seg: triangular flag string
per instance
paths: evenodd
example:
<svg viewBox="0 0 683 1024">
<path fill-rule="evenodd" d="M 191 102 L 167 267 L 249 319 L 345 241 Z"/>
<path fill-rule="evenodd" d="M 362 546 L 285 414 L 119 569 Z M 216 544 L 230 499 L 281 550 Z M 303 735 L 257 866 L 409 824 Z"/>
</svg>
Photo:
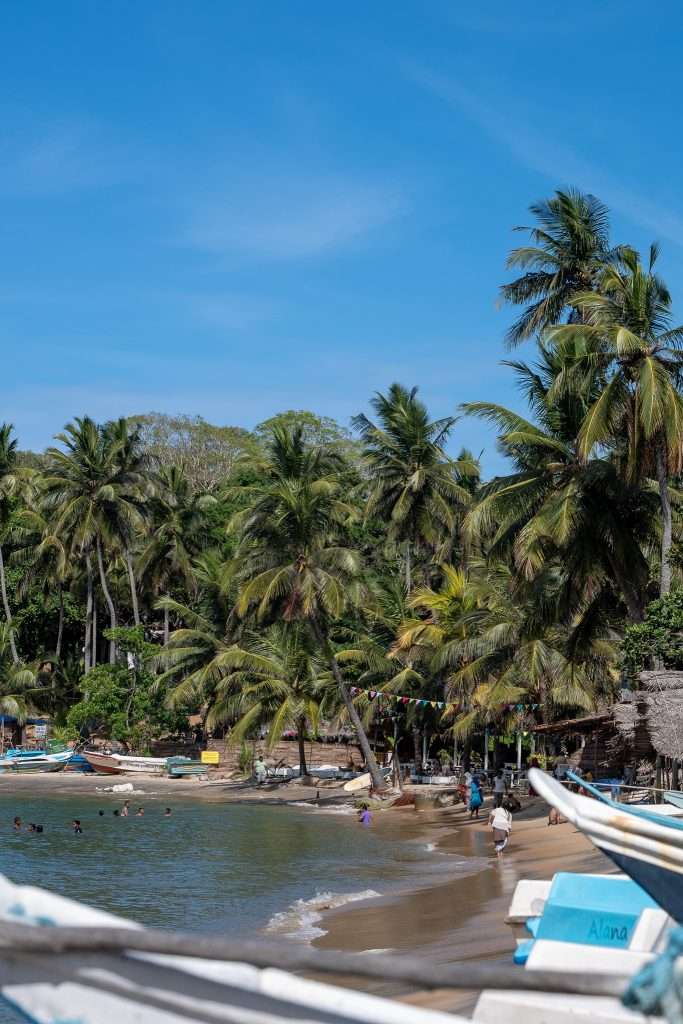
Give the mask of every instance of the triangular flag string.
<svg viewBox="0 0 683 1024">
<path fill-rule="evenodd" d="M 420 707 L 428 706 L 437 710 L 465 710 L 463 705 L 452 702 L 441 701 L 396 694 L 373 690 L 368 690 L 351 685 L 350 690 L 352 696 L 364 696 L 371 701 L 375 701 L 380 705 L 384 702 L 398 702 L 406 706 L 412 705 Z M 539 703 L 507 703 L 499 706 L 504 710 L 521 712 L 525 710 L 535 710 L 539 708 Z"/>
</svg>

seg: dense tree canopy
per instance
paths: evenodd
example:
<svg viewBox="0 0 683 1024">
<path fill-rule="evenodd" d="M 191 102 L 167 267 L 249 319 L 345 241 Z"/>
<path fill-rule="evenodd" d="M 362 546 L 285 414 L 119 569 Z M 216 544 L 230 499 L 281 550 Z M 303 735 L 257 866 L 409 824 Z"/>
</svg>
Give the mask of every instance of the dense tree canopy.
<svg viewBox="0 0 683 1024">
<path fill-rule="evenodd" d="M 347 427 L 309 410 L 284 410 L 251 430 L 209 424 L 197 417 L 151 414 L 99 424 L 86 416 L 72 419 L 45 453 L 21 453 L 11 424 L 0 425 L 0 652 L 3 708 L 23 718 L 32 710 L 47 711 L 71 733 L 96 731 L 141 748 L 155 735 L 188 729 L 188 714 L 199 715 L 203 728 L 230 732 L 237 743 L 260 735 L 270 747 L 285 731 L 298 733 L 300 762 L 305 765 L 304 737 L 322 728 L 354 730 L 377 785 L 381 785 L 369 734 L 398 746 L 408 740 L 418 760 L 425 735 L 440 747 L 492 727 L 502 732 L 604 704 L 641 668 L 656 662 L 679 667 L 682 583 L 680 474 L 683 467 L 682 328 L 677 327 L 672 296 L 656 270 L 657 247 L 645 257 L 610 238 L 607 209 L 595 197 L 568 189 L 532 205 L 531 244 L 512 251 L 507 266 L 523 274 L 503 286 L 504 301 L 523 307 L 507 338 L 535 345 L 528 358 L 505 363 L 528 408 L 517 412 L 486 400 L 485 381 L 462 408 L 435 420 L 413 382 L 389 383 Z M 494 479 L 482 480 L 478 461 L 458 446 L 456 412 L 493 423 L 507 469 Z"/>
</svg>

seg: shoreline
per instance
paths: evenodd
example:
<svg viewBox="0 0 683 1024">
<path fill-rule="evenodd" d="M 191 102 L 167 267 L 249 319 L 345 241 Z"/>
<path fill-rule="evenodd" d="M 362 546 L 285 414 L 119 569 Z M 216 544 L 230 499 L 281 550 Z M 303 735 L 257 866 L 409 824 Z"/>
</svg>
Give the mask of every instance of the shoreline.
<svg viewBox="0 0 683 1024">
<path fill-rule="evenodd" d="M 437 852 L 458 858 L 452 877 L 323 912 L 321 926 L 326 932 L 312 942 L 314 948 L 352 952 L 380 951 L 399 956 L 412 955 L 444 964 L 473 960 L 501 959 L 509 962 L 515 947 L 513 932 L 504 921 L 515 886 L 520 879 L 550 879 L 558 871 L 608 873 L 617 871 L 610 861 L 569 823 L 548 827 L 546 805 L 538 798 L 533 798 L 514 819 L 510 844 L 499 860 L 494 853 L 487 820 L 489 807 L 478 821 L 470 821 L 465 808 L 449 808 L 433 812 L 414 812 L 409 807 L 386 812 L 391 815 L 412 815 L 425 820 L 409 827 L 422 830 L 422 837 L 434 843 Z M 473 1008 L 477 993 L 419 991 L 391 982 L 376 982 L 361 985 L 367 991 L 436 1009 L 463 1013 Z M 354 988 L 360 987 L 356 979 L 346 982 Z"/>
</svg>

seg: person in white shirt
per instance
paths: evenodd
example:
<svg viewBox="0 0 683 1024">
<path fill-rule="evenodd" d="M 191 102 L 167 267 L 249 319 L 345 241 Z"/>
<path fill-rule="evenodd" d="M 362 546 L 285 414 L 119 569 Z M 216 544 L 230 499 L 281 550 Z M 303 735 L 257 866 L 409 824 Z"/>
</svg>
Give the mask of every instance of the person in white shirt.
<svg viewBox="0 0 683 1024">
<path fill-rule="evenodd" d="M 512 815 L 503 806 L 493 808 L 489 817 L 489 824 L 492 828 L 494 845 L 498 857 L 500 857 L 507 844 L 512 826 Z"/>
<path fill-rule="evenodd" d="M 502 770 L 498 770 L 493 781 L 493 790 L 494 808 L 500 807 L 507 792 L 508 787 Z"/>
</svg>

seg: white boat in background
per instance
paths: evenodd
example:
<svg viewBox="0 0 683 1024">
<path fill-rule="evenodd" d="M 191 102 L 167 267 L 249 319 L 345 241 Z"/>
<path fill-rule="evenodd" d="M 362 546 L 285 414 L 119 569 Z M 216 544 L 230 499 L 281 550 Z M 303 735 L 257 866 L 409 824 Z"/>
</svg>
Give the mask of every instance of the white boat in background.
<svg viewBox="0 0 683 1024">
<path fill-rule="evenodd" d="M 167 759 L 118 754 L 86 750 L 82 754 L 97 774 L 145 774 L 160 775 L 166 772 L 167 764 Z"/>
</svg>

